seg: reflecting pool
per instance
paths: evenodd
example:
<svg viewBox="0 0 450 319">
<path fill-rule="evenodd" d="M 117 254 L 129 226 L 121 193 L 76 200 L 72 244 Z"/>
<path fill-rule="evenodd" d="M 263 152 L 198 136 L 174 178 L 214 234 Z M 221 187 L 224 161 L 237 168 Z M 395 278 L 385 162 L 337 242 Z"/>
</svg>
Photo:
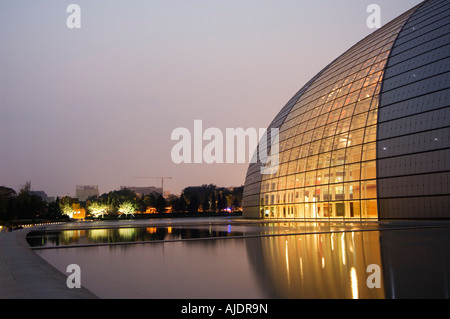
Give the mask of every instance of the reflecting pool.
<svg viewBox="0 0 450 319">
<path fill-rule="evenodd" d="M 161 227 L 150 226 L 148 227 L 134 227 L 112 228 L 79 229 L 71 230 L 71 229 L 47 231 L 33 231 L 27 235 L 27 241 L 31 247 L 53 247 L 66 246 L 70 247 L 77 246 L 85 246 L 105 244 L 109 245 L 113 244 L 151 242 L 160 241 L 171 241 L 195 239 L 213 238 L 237 236 L 242 236 L 242 232 L 237 232 L 231 231 L 231 226 L 226 230 L 207 229 L 195 228 L 187 228 Z"/>
<path fill-rule="evenodd" d="M 247 298 L 251 299 L 266 298 L 337 298 L 341 299 L 362 298 L 366 299 L 403 298 L 448 298 L 450 294 L 450 224 L 421 224 L 399 223 L 346 224 L 276 223 L 262 223 L 254 221 L 225 220 L 220 222 L 201 222 L 196 225 L 167 222 L 162 222 L 151 225 L 119 228 L 100 228 L 96 225 L 83 229 L 48 229 L 29 233 L 28 243 L 36 248 L 36 253 L 65 274 L 68 264 L 78 264 L 81 269 L 81 284 L 101 298 Z M 368 271 L 370 265 L 379 265 L 380 273 Z M 380 281 L 378 288 L 368 285 L 374 278 Z"/>
</svg>

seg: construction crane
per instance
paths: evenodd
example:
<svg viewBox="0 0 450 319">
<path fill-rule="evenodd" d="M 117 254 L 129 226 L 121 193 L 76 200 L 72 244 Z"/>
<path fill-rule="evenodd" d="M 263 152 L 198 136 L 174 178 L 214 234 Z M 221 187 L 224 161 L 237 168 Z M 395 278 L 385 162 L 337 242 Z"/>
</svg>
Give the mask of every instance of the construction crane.
<svg viewBox="0 0 450 319">
<path fill-rule="evenodd" d="M 164 196 L 164 180 L 167 179 L 172 179 L 172 177 L 135 177 L 133 178 L 148 179 L 160 179 L 161 181 L 162 196 L 163 194 Z"/>
</svg>

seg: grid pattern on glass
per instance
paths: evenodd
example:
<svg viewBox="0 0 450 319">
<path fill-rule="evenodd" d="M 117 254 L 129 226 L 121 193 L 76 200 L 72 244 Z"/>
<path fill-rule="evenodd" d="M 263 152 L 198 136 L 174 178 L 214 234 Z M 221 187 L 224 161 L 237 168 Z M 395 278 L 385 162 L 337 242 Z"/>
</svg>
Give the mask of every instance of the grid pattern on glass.
<svg viewBox="0 0 450 319">
<path fill-rule="evenodd" d="M 261 182 L 260 209 L 264 218 L 311 219 L 334 218 L 377 218 L 376 149 L 377 118 L 379 95 L 383 73 L 390 50 L 401 28 L 414 10 L 414 8 L 363 40 L 332 63 L 310 86 L 296 103 L 280 128 L 279 151 L 279 168 L 276 174 L 264 175 Z"/>
<path fill-rule="evenodd" d="M 249 166 L 246 177 L 243 198 L 243 208 L 247 217 L 259 218 L 259 198 L 261 181 L 262 175 L 260 170 L 262 165 L 259 159 L 256 163 L 251 163 Z M 267 131 L 269 132 L 274 128 L 278 130 L 288 114 L 301 96 L 321 73 L 319 73 L 302 88 L 295 95 L 285 106 L 278 114 L 269 126 Z M 259 145 L 254 155 L 256 157 L 260 150 L 264 153 L 269 154 L 271 142 L 271 135 L 267 134 L 267 142 L 265 146 Z"/>
</svg>

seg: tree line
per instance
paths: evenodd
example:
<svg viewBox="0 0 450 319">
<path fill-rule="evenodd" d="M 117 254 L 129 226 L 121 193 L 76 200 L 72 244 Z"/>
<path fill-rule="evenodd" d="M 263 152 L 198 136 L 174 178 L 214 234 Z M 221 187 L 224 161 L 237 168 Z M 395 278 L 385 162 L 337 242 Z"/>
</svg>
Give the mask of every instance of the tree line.
<svg viewBox="0 0 450 319">
<path fill-rule="evenodd" d="M 88 216 L 96 217 L 119 217 L 123 215 L 151 213 L 191 213 L 206 212 L 210 213 L 229 212 L 241 211 L 243 190 L 243 186 L 230 189 L 211 184 L 199 186 L 193 186 L 185 188 L 180 196 L 171 195 L 167 198 L 156 192 L 140 196 L 133 191 L 125 188 L 108 192 L 98 196 L 93 196 L 82 202 L 69 196 L 58 197 L 53 201 L 48 203 L 31 191 L 30 183 L 28 182 L 17 192 L 5 186 L 0 186 L 0 220 L 5 221 L 19 219 L 46 219 L 51 220 L 71 218 L 74 211 L 84 209 Z"/>
</svg>

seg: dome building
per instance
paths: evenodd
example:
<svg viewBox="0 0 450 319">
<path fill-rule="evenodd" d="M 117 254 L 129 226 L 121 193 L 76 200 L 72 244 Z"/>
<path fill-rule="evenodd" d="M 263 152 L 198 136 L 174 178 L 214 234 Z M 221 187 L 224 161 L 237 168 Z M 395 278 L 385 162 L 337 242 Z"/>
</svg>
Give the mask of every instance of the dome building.
<svg viewBox="0 0 450 319">
<path fill-rule="evenodd" d="M 251 163 L 246 176 L 243 203 L 243 216 L 248 218 L 316 220 L 331 219 L 352 220 L 414 218 L 450 218 L 450 2 L 446 0 L 428 0 L 411 9 L 362 40 L 327 66 L 305 85 L 282 109 L 268 127 L 279 129 L 277 170 L 269 174 L 262 174 L 263 162 Z M 259 146 L 271 145 L 270 141 Z"/>
</svg>

